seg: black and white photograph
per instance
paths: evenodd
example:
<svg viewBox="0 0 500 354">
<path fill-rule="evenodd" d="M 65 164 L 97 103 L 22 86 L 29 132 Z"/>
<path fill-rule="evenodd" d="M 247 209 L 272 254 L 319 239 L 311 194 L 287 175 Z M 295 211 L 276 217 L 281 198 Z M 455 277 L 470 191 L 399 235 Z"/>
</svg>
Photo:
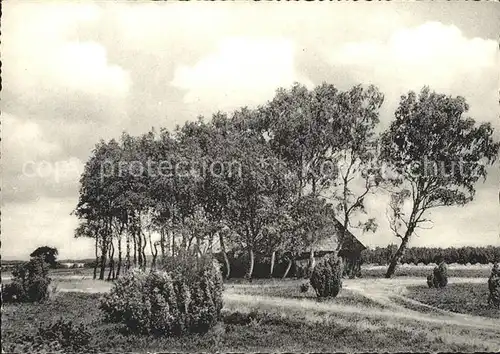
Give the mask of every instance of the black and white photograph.
<svg viewBox="0 0 500 354">
<path fill-rule="evenodd" d="M 8 0 L 1 3 L 1 211 L 1 353 L 291 353 L 500 352 L 500 3 L 491 1 L 206 1 Z"/>
</svg>

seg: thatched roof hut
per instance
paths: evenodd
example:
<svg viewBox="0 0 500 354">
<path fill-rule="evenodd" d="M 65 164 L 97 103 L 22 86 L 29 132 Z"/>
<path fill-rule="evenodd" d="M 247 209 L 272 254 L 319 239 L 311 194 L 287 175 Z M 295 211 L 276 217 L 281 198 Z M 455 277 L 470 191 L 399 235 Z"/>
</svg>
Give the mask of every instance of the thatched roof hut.
<svg viewBox="0 0 500 354">
<path fill-rule="evenodd" d="M 320 258 L 327 254 L 335 252 L 337 248 L 339 236 L 342 232 L 343 226 L 336 218 L 333 223 L 334 227 L 330 230 L 332 236 L 322 239 L 312 246 L 313 251 L 314 250 L 316 258 Z M 344 258 L 352 257 L 356 258 L 360 256 L 362 251 L 367 248 L 348 230 L 346 230 L 345 237 L 342 247 L 339 252 L 339 255 Z M 297 259 L 300 260 L 305 259 L 309 259 L 310 252 L 302 252 Z"/>
</svg>

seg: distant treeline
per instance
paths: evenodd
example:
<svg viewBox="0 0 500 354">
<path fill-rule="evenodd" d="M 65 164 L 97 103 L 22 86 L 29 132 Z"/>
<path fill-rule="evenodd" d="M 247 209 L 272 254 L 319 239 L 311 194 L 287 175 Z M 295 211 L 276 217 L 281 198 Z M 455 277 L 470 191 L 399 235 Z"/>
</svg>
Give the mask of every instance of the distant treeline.
<svg viewBox="0 0 500 354">
<path fill-rule="evenodd" d="M 462 247 L 438 248 L 416 247 L 408 248 L 402 258 L 400 263 L 407 264 L 417 264 L 421 263 L 426 264 L 436 263 L 441 255 L 447 263 L 468 264 L 486 264 L 500 261 L 500 247 L 490 246 L 485 247 Z M 378 247 L 374 249 L 368 249 L 362 252 L 363 263 L 368 264 L 372 264 L 387 265 L 397 249 L 397 245 L 390 245 L 386 247 Z"/>
</svg>

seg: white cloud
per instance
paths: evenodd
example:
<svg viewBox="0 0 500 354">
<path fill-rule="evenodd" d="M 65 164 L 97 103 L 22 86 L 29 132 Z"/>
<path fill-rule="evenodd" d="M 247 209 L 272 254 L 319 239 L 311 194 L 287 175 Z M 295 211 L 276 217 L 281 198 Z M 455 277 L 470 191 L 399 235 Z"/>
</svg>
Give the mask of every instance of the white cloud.
<svg viewBox="0 0 500 354">
<path fill-rule="evenodd" d="M 123 97 L 128 91 L 131 82 L 128 73 L 118 66 L 108 62 L 105 48 L 97 42 L 82 42 L 75 35 L 79 26 L 85 26 L 97 22 L 101 10 L 94 4 L 63 5 L 28 3 L 7 6 L 5 19 L 2 30 L 5 38 L 2 49 L 3 62 L 7 63 L 3 76 L 4 83 L 9 91 L 30 101 L 37 101 L 41 95 L 45 95 L 49 92 L 56 94 L 64 94 L 78 92 L 99 96 Z"/>
<path fill-rule="evenodd" d="M 471 107 L 470 115 L 481 121 L 498 121 L 498 95 L 499 61 L 498 42 L 491 40 L 465 37 L 457 27 L 436 22 L 429 22 L 414 28 L 404 28 L 394 32 L 386 41 L 366 41 L 345 43 L 327 52 L 331 65 L 344 67 L 361 80 L 378 85 L 388 98 L 390 109 L 387 111 L 392 111 L 400 95 L 410 90 L 418 90 L 425 85 L 429 85 L 434 90 L 448 94 L 465 96 Z"/>
<path fill-rule="evenodd" d="M 41 198 L 31 203 L 11 203 L 2 207 L 2 222 L 1 227 L 2 235 L 8 235 L 2 239 L 2 254 L 17 258 L 28 258 L 30 253 L 39 246 L 48 245 L 59 249 L 59 258 L 76 258 L 92 256 L 92 242 L 87 239 L 74 239 L 74 230 L 78 223 L 77 219 L 69 215 L 76 205 L 76 198 L 65 198 L 61 199 L 49 198 Z"/>
<path fill-rule="evenodd" d="M 120 67 L 116 65 L 111 65 L 107 62 L 106 51 L 102 46 L 94 42 L 88 42 L 86 43 L 68 43 L 54 51 L 54 56 L 51 60 L 51 66 L 42 72 L 46 75 L 51 75 L 54 80 L 62 86 L 75 90 L 82 90 L 93 94 L 112 95 L 125 95 L 130 84 L 128 74 Z"/>
<path fill-rule="evenodd" d="M 66 153 L 62 148 L 59 142 L 51 139 L 46 135 L 38 123 L 28 120 L 24 120 L 8 113 L 3 113 L 2 149 L 3 161 L 2 165 L 3 201 L 20 200 L 31 200 L 35 197 L 39 197 L 43 195 L 58 195 L 62 193 L 76 193 L 78 182 L 84 166 L 83 162 L 74 157 L 64 158 Z"/>
<path fill-rule="evenodd" d="M 297 73 L 294 66 L 294 59 L 295 49 L 292 41 L 284 38 L 266 38 L 234 37 L 221 40 L 216 51 L 203 58 L 191 67 L 185 65 L 178 67 L 175 73 L 172 85 L 187 91 L 184 99 L 186 103 L 195 103 L 205 108 L 210 107 L 214 110 L 219 109 L 223 110 L 245 105 L 255 105 L 271 98 L 278 87 L 292 85 L 296 80 L 307 84 L 308 81 Z"/>
<path fill-rule="evenodd" d="M 62 151 L 58 143 L 47 138 L 40 127 L 36 122 L 24 120 L 3 111 L 2 116 L 2 150 L 4 162 L 3 166 L 7 166 L 11 163 L 18 164 L 30 160 L 35 160 L 55 155 Z"/>
</svg>

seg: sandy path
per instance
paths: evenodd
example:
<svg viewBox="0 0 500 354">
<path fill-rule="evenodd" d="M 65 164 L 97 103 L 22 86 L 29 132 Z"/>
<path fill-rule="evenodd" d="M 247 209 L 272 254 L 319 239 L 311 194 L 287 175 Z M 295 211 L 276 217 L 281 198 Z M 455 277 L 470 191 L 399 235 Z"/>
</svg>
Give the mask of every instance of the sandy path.
<svg viewBox="0 0 500 354">
<path fill-rule="evenodd" d="M 492 329 L 498 331 L 500 337 L 500 320 L 478 316 L 456 313 L 439 309 L 409 298 L 406 295 L 408 286 L 422 285 L 426 281 L 422 278 L 409 278 L 381 279 L 361 279 L 351 280 L 345 284 L 345 288 L 356 292 L 376 302 L 384 305 L 390 308 L 391 315 L 393 316 L 421 321 L 431 322 L 486 329 Z M 418 311 L 412 310 L 394 302 L 393 298 L 399 298 L 407 302 L 434 310 L 433 314 L 426 314 Z M 482 284 L 487 283 L 487 278 L 451 278 L 449 284 L 458 283 L 473 283 Z"/>
<path fill-rule="evenodd" d="M 284 311 L 289 310 L 303 310 L 310 313 L 315 312 L 332 314 L 336 313 L 345 314 L 354 314 L 369 318 L 378 318 L 408 320 L 447 325 L 455 325 L 480 329 L 495 330 L 500 334 L 500 325 L 492 320 L 490 321 L 481 317 L 475 318 L 471 321 L 469 317 L 457 317 L 445 316 L 427 315 L 419 312 L 406 309 L 398 306 L 398 310 L 394 309 L 379 309 L 361 306 L 352 306 L 330 302 L 324 302 L 320 303 L 310 299 L 290 299 L 265 296 L 245 295 L 232 293 L 228 294 L 224 294 L 224 303 L 234 305 L 241 304 L 249 307 L 262 308 L 276 308 Z"/>
<path fill-rule="evenodd" d="M 500 351 L 500 320 L 490 318 L 454 313 L 438 309 L 411 299 L 405 296 L 408 286 L 425 284 L 425 278 L 396 278 L 394 279 L 367 279 L 345 280 L 344 288 L 360 294 L 385 307 L 383 308 L 361 305 L 355 306 L 336 303 L 332 301 L 319 302 L 312 298 L 305 298 L 301 299 L 264 296 L 246 295 L 235 285 L 223 294 L 226 306 L 236 309 L 243 307 L 250 309 L 255 308 L 265 311 L 267 307 L 285 315 L 291 311 L 305 314 L 307 320 L 314 322 L 321 322 L 327 317 L 339 324 L 349 326 L 353 325 L 362 328 L 374 328 L 385 329 L 393 328 L 409 332 L 413 334 L 424 331 L 427 336 L 442 339 L 444 346 L 458 343 L 467 344 L 475 343 L 487 347 L 489 351 Z M 432 313 L 425 313 L 409 309 L 393 301 L 398 297 L 419 306 L 433 309 Z M 449 283 L 484 283 L 487 279 L 455 278 Z M 350 319 L 349 314 L 356 315 L 356 319 Z M 340 314 L 342 316 L 325 316 L 325 315 Z"/>
</svg>

